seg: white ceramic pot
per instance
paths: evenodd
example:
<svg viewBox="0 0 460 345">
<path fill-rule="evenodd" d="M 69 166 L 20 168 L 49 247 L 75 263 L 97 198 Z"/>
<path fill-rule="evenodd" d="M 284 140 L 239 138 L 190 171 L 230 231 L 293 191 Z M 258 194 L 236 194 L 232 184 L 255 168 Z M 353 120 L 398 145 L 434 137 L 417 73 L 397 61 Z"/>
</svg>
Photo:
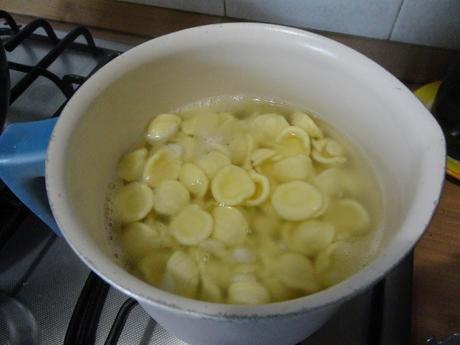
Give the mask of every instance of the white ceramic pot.
<svg viewBox="0 0 460 345">
<path fill-rule="evenodd" d="M 89 267 L 113 286 L 138 300 L 148 313 L 170 332 L 194 345 L 295 344 L 319 328 L 343 302 L 377 281 L 409 252 L 426 228 L 437 204 L 444 178 L 445 144 L 441 130 L 430 114 L 405 86 L 381 67 L 357 52 L 338 43 L 315 34 L 280 26 L 246 23 L 201 26 L 154 39 L 127 52 L 106 65 L 84 84 L 66 106 L 53 132 L 48 152 L 46 170 L 47 191 L 54 216 L 65 238 L 76 253 Z M 147 121 L 154 115 L 200 99 L 220 95 L 247 95 L 270 99 L 279 99 L 312 110 L 347 135 L 366 155 L 378 177 L 384 197 L 384 236 L 378 256 L 366 267 L 342 283 L 310 296 L 285 302 L 256 306 L 241 306 L 206 303 L 177 296 L 155 288 L 129 274 L 114 261 L 110 251 L 109 235 L 104 225 L 104 206 L 109 184 L 114 175 L 117 159 L 141 134 Z"/>
</svg>

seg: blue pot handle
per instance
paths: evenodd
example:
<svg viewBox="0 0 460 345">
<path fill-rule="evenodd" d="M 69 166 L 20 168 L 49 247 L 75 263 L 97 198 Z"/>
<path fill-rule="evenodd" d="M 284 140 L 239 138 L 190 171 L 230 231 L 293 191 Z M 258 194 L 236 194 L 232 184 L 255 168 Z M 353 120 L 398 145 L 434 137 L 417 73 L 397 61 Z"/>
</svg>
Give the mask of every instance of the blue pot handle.
<svg viewBox="0 0 460 345">
<path fill-rule="evenodd" d="M 48 202 L 45 185 L 45 165 L 46 153 L 51 134 L 57 120 L 57 118 L 52 118 L 43 120 L 31 122 L 15 123 L 8 126 L 4 131 L 0 137 L 0 177 L 3 181 L 17 197 L 58 235 L 62 235 L 54 219 Z"/>
</svg>

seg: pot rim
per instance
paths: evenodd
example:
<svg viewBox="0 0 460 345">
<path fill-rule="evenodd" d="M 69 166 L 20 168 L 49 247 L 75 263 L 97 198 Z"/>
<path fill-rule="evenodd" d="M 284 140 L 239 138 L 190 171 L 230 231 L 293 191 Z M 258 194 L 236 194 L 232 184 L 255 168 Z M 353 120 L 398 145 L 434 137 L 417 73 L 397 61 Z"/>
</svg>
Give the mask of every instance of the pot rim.
<svg viewBox="0 0 460 345">
<path fill-rule="evenodd" d="M 376 282 L 402 259 L 416 243 L 428 225 L 438 203 L 443 183 L 446 150 L 442 132 L 434 118 L 402 83 L 380 66 L 365 56 L 337 42 L 310 32 L 277 25 L 254 23 L 227 23 L 202 26 L 180 31 L 150 40 L 130 50 L 111 61 L 94 74 L 75 94 L 66 105 L 52 133 L 46 160 L 46 187 L 52 212 L 65 239 L 81 259 L 105 281 L 140 302 L 183 314 L 214 319 L 232 319 L 270 318 L 287 315 L 292 316 L 340 302 L 351 297 Z M 210 303 L 186 298 L 155 288 L 130 274 L 107 257 L 82 230 L 66 196 L 66 187 L 64 169 L 69 136 L 88 107 L 101 92 L 122 75 L 162 54 L 168 54 L 181 47 L 191 47 L 198 42 L 214 42 L 228 36 L 244 42 L 251 38 L 292 40 L 292 44 L 303 45 L 332 54 L 350 69 L 366 73 L 367 78 L 384 92 L 400 97 L 404 104 L 405 113 L 417 115 L 417 122 L 413 123 L 431 145 L 422 153 L 419 186 L 401 227 L 402 236 L 397 235 L 383 252 L 365 267 L 341 283 L 311 295 L 288 301 L 252 306 L 245 306 Z"/>
</svg>

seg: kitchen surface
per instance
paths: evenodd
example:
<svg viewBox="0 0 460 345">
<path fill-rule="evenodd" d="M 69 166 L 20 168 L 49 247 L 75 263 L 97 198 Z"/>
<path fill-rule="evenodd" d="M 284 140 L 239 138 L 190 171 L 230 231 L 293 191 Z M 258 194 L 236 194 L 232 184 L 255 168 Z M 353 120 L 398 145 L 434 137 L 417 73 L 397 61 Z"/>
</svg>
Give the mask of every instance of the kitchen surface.
<svg viewBox="0 0 460 345">
<path fill-rule="evenodd" d="M 411 344 L 418 345 L 425 344 L 426 339 L 432 336 L 439 340 L 443 340 L 453 333 L 460 331 L 460 185 L 449 179 L 445 183 L 440 203 L 430 225 L 414 251 L 413 261 L 411 323 Z M 240 20 L 221 16 L 217 6 L 214 10 L 215 14 L 201 14 L 124 2 L 103 0 L 65 1 L 50 0 L 32 1 L 2 0 L 0 9 L 10 12 L 18 23 L 28 23 L 35 17 L 45 18 L 51 21 L 53 28 L 62 32 L 67 32 L 80 24 L 88 27 L 93 35 L 104 45 L 104 40 L 111 42 L 109 49 L 124 51 L 151 38 L 193 26 Z M 320 31 L 326 36 L 354 48 L 383 66 L 406 84 L 413 91 L 422 85 L 442 78 L 456 53 L 450 43 L 444 43 L 439 47 L 403 43 L 392 40 L 353 36 L 347 34 Z M 42 247 L 52 247 L 56 250 L 63 245 L 58 243 L 47 234 L 48 229 L 35 225 L 39 228 L 33 235 Z M 347 312 L 363 313 L 371 299 L 370 295 L 364 297 Z M 111 291 L 115 295 L 116 307 L 103 312 L 114 317 L 124 300 L 123 296 Z M 35 280 L 30 282 L 39 290 L 45 283 L 35 276 Z M 161 329 L 159 339 L 168 339 Z M 103 335 L 108 332 L 109 324 L 104 326 Z M 340 324 L 340 314 L 333 322 Z M 169 344 L 167 340 L 161 341 L 155 344 Z M 149 328 L 148 319 L 142 320 L 148 324 L 141 326 Z M 84 282 L 79 280 L 74 283 L 81 286 Z M 51 256 L 46 260 L 59 260 Z M 346 327 L 355 328 L 350 322 Z M 48 320 L 57 324 L 59 320 Z M 87 275 L 86 269 L 82 274 Z M 31 224 L 38 224 L 33 220 Z M 404 274 L 411 274 L 403 270 Z"/>
</svg>

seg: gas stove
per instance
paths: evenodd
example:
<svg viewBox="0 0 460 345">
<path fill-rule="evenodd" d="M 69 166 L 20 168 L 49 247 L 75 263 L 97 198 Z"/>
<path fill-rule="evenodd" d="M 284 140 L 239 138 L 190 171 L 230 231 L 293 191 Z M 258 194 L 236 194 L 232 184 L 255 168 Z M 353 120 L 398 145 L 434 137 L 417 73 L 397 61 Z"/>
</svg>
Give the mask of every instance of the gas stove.
<svg viewBox="0 0 460 345">
<path fill-rule="evenodd" d="M 188 345 L 167 332 L 143 311 L 134 300 L 111 288 L 87 268 L 77 257 L 63 239 L 58 237 L 25 207 L 5 185 L 0 182 L 0 344 L 43 345 L 109 344 L 150 345 Z M 38 19 L 24 25 L 17 24 L 8 13 L 0 11 L 0 36 L 6 51 L 11 82 L 9 107 L 4 126 L 14 122 L 33 121 L 59 115 L 65 104 L 75 91 L 89 76 L 106 63 L 131 47 L 117 42 L 94 39 L 88 29 L 80 26 L 69 32 L 55 31 L 47 21 Z M 412 282 L 412 255 L 410 255 L 374 287 L 349 301 L 340 310 L 323 328 L 300 344 L 305 345 L 343 344 L 356 345 L 389 345 L 408 344 L 410 337 L 411 296 Z M 8 91 L 0 84 L 0 92 Z M 259 344 L 255 338 L 252 344 Z"/>
</svg>

